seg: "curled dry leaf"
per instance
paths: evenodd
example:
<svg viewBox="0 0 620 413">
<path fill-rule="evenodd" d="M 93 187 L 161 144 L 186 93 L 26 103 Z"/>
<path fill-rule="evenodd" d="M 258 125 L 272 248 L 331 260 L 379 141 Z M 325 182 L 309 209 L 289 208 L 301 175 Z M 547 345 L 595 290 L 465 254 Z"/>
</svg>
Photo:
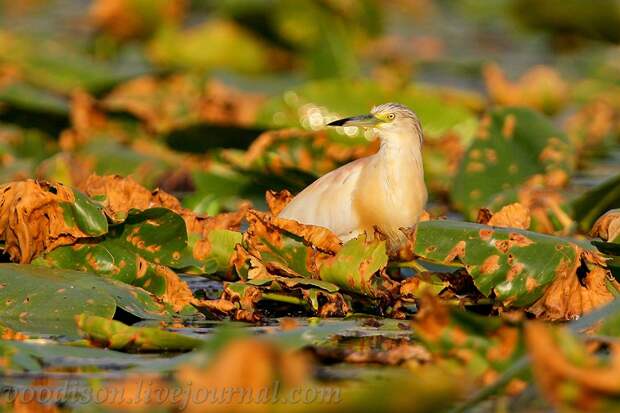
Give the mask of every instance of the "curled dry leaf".
<svg viewBox="0 0 620 413">
<path fill-rule="evenodd" d="M 107 232 L 107 222 L 101 223 L 101 217 L 91 216 L 92 222 L 101 228 L 91 227 L 89 231 L 85 232 L 85 225 L 80 228 L 79 221 L 80 217 L 75 215 L 75 206 L 76 198 L 73 191 L 61 184 L 53 184 L 43 181 L 28 180 L 10 183 L 0 186 L 0 240 L 4 241 L 4 249 L 13 262 L 28 263 L 41 253 L 50 251 L 60 246 L 73 244 L 78 239 L 101 234 Z M 92 215 L 96 215 L 100 212 L 93 207 Z"/>
<path fill-rule="evenodd" d="M 555 320 L 567 320 L 577 318 L 584 314 L 602 306 L 614 300 L 620 285 L 611 275 L 605 264 L 605 260 L 599 253 L 591 251 L 578 251 L 579 259 L 572 261 L 562 260 L 556 269 L 555 278 L 544 294 L 538 301 L 528 308 L 528 311 L 542 319 Z"/>
<path fill-rule="evenodd" d="M 250 224 L 260 222 L 264 228 L 269 229 L 287 232 L 301 238 L 311 246 L 321 251 L 332 254 L 336 253 L 342 248 L 342 244 L 337 235 L 326 228 L 318 226 L 301 224 L 296 221 L 280 218 L 270 214 L 251 209 L 247 213 L 247 219 Z"/>
<path fill-rule="evenodd" d="M 165 290 L 161 298 L 166 303 L 170 305 L 175 312 L 179 312 L 194 302 L 193 294 L 188 284 L 179 278 L 179 276 L 172 270 L 168 267 L 161 265 L 155 265 L 154 269 L 157 276 L 163 278 L 165 283 Z"/>
<path fill-rule="evenodd" d="M 502 207 L 498 212 L 493 214 L 489 217 L 483 217 L 485 222 L 481 222 L 479 214 L 479 221 L 477 222 L 492 226 L 501 227 L 508 227 L 524 229 L 528 229 L 530 225 L 531 219 L 529 209 L 518 203 L 514 203 Z"/>
<path fill-rule="evenodd" d="M 576 343 L 575 339 L 567 329 L 561 329 L 549 326 L 539 322 L 531 322 L 526 325 L 525 333 L 527 346 L 530 354 L 535 378 L 546 397 L 557 407 L 564 407 L 571 406 L 571 411 L 609 411 L 620 393 L 620 346 L 616 343 L 610 343 L 610 354 L 607 363 L 603 364 L 600 359 L 588 353 L 582 344 Z M 606 408 L 606 400 L 611 404 Z M 570 388 L 570 392 L 565 391 Z"/>
<path fill-rule="evenodd" d="M 266 201 L 270 211 L 272 215 L 277 216 L 286 206 L 293 198 L 293 195 L 287 190 L 277 192 L 270 190 L 266 194 Z"/>
<path fill-rule="evenodd" d="M 620 209 L 614 209 L 607 212 L 597 219 L 591 230 L 591 235 L 594 237 L 598 237 L 605 241 L 620 243 Z"/>
<path fill-rule="evenodd" d="M 485 66 L 483 70 L 483 74 L 487 89 L 493 101 L 502 105 L 511 106 L 528 106 L 549 113 L 554 113 L 563 107 L 569 96 L 569 89 L 567 84 L 554 69 L 542 65 L 536 66 L 527 72 L 515 83 L 508 81 L 503 71 L 498 64 L 493 63 Z"/>
<path fill-rule="evenodd" d="M 562 207 L 566 199 L 557 188 L 547 188 L 534 180 L 529 181 L 518 190 L 517 195 L 519 203 L 530 211 L 532 229 L 538 232 L 551 234 L 559 232 L 557 226 L 554 222 L 560 223 L 559 234 L 566 234 L 570 232 L 574 225 L 574 221 L 570 216 Z"/>
<path fill-rule="evenodd" d="M 536 175 L 530 179 L 514 192 L 510 194 L 501 194 L 494 199 L 494 204 L 498 205 L 502 205 L 506 203 L 508 199 L 513 199 L 525 209 L 528 211 L 529 219 L 529 227 L 525 229 L 547 234 L 569 235 L 574 229 L 576 223 L 571 216 L 564 208 L 566 201 L 565 197 L 560 189 L 546 187 L 542 176 Z M 476 222 L 484 224 L 488 224 L 492 214 L 490 210 L 482 208 Z M 527 222 L 527 217 L 524 222 Z"/>
<path fill-rule="evenodd" d="M 139 184 L 130 177 L 122 177 L 118 175 L 108 175 L 104 176 L 90 175 L 81 187 L 87 195 L 93 198 L 100 199 L 106 214 L 112 221 L 121 221 L 125 219 L 129 211 L 133 209 L 143 210 L 155 207 L 163 207 L 178 212 L 183 209 L 177 198 L 163 191 L 156 190 L 150 191 Z"/>
<path fill-rule="evenodd" d="M 259 111 L 265 99 L 263 95 L 243 92 L 220 82 L 211 80 L 207 83 L 204 95 L 200 102 L 199 109 L 200 120 L 210 123 L 222 125 L 231 125 L 248 127 L 253 125 L 258 117 Z"/>
<path fill-rule="evenodd" d="M 259 288 L 245 284 L 235 283 L 225 283 L 221 299 L 228 301 L 234 304 L 234 311 L 229 313 L 233 319 L 241 321 L 256 322 L 260 320 L 260 316 L 255 310 L 255 304 L 261 300 L 262 294 Z M 230 306 L 220 304 L 220 308 L 223 309 Z"/>
</svg>

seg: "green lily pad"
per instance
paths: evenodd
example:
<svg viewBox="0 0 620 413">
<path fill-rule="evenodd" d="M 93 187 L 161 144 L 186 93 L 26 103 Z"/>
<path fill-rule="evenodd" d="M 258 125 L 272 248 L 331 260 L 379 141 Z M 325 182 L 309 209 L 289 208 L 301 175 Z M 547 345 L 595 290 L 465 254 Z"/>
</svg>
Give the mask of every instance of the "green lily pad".
<svg viewBox="0 0 620 413">
<path fill-rule="evenodd" d="M 201 263 L 194 259 L 188 244 L 187 232 L 184 220 L 177 213 L 165 208 L 152 208 L 142 211 L 132 211 L 123 223 L 110 228 L 110 232 L 100 239 L 91 240 L 57 248 L 36 261 L 36 263 L 56 268 L 66 268 L 97 273 L 133 285 L 140 286 L 157 295 L 163 295 L 167 288 L 165 275 L 159 272 L 157 266 L 162 265 L 170 268 L 181 269 L 192 267 L 201 267 Z"/>
<path fill-rule="evenodd" d="M 564 238 L 511 228 L 502 228 L 464 222 L 447 221 L 429 221 L 418 223 L 414 253 L 427 260 L 445 263 L 455 262 L 463 265 L 482 294 L 488 296 L 493 292 L 496 298 L 506 305 L 525 306 L 532 304 L 541 297 L 546 289 L 562 271 L 569 271 L 579 263 L 583 250 L 594 250 L 586 243 L 580 243 Z"/>
<path fill-rule="evenodd" d="M 0 264 L 0 316 L 4 324 L 14 330 L 37 334 L 52 334 L 73 337 L 77 336 L 74 319 L 77 314 L 90 314 L 112 319 L 119 307 L 137 317 L 148 319 L 162 319 L 169 318 L 171 314 L 159 303 L 143 290 L 97 276 L 93 274 L 66 270 L 44 268 L 32 265 Z"/>
</svg>

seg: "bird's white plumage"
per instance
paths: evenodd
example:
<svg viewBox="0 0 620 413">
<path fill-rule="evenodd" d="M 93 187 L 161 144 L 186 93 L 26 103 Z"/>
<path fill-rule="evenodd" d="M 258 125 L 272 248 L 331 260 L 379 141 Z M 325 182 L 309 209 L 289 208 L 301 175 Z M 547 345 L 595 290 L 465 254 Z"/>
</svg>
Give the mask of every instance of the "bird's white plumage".
<svg viewBox="0 0 620 413">
<path fill-rule="evenodd" d="M 279 217 L 295 220 L 302 223 L 322 226 L 331 229 L 344 241 L 354 237 L 363 232 L 374 233 L 374 229 L 378 229 L 392 241 L 392 246 L 396 246 L 404 239 L 400 228 L 416 225 L 427 199 L 422 162 L 421 147 L 423 140 L 421 127 L 414 113 L 403 105 L 390 103 L 377 106 L 371 110 L 372 116 L 364 116 L 338 121 L 336 125 L 346 125 L 349 120 L 367 125 L 371 121 L 381 141 L 380 150 L 374 155 L 351 162 L 323 176 L 299 193 L 280 213 Z"/>
<path fill-rule="evenodd" d="M 367 158 L 362 158 L 347 164 L 322 176 L 302 191 L 280 212 L 279 217 L 295 220 L 306 224 L 317 225 L 329 228 L 343 239 L 357 236 L 358 219 L 353 212 L 353 194 L 357 187 L 359 178 Z M 337 204 L 338 208 L 334 208 Z"/>
</svg>

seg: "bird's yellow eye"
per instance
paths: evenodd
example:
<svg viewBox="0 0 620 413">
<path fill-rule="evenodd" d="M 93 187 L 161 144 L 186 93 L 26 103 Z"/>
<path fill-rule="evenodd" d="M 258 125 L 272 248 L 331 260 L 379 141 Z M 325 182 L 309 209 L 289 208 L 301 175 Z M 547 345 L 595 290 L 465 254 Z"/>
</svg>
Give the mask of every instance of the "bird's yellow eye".
<svg viewBox="0 0 620 413">
<path fill-rule="evenodd" d="M 387 119 L 389 120 L 393 120 L 395 118 L 395 114 L 393 113 L 391 113 L 387 115 Z"/>
</svg>

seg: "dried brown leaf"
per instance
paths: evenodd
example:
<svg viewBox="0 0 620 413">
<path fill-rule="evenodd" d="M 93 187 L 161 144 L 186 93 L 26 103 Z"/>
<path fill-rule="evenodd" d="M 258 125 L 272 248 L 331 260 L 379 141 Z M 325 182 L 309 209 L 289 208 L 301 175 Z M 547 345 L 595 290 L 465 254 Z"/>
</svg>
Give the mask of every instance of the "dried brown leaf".
<svg viewBox="0 0 620 413">
<path fill-rule="evenodd" d="M 607 212 L 597 219 L 592 228 L 591 233 L 592 237 L 598 237 L 606 241 L 620 242 L 620 209 L 614 209 Z"/>
<path fill-rule="evenodd" d="M 266 201 L 270 211 L 272 215 L 277 216 L 286 206 L 293 198 L 293 195 L 287 190 L 277 192 L 270 190 L 266 192 Z"/>
<path fill-rule="evenodd" d="M 500 227 L 505 227 L 525 229 L 529 229 L 531 219 L 529 209 L 518 203 L 514 203 L 502 207 L 497 213 L 493 214 L 487 222 L 488 225 Z"/>
<path fill-rule="evenodd" d="M 296 221 L 280 218 L 265 212 L 250 209 L 247 213 L 247 219 L 251 228 L 265 228 L 266 233 L 262 234 L 250 234 L 250 238 L 254 235 L 266 236 L 267 239 L 279 236 L 276 231 L 284 231 L 300 237 L 311 246 L 323 252 L 334 254 L 341 250 L 342 244 L 337 235 L 326 228 L 318 226 L 301 224 Z M 251 226 L 258 223 L 263 224 L 259 226 L 257 225 Z"/>
<path fill-rule="evenodd" d="M 0 239 L 5 242 L 5 250 L 14 262 L 28 263 L 41 253 L 50 251 L 60 246 L 73 244 L 77 239 L 89 237 L 76 226 L 71 226 L 65 221 L 64 210 L 60 204 L 74 202 L 74 194 L 70 189 L 61 184 L 52 184 L 44 181 L 26 180 L 7 184 L 0 186 Z"/>
<path fill-rule="evenodd" d="M 573 226 L 574 222 L 570 216 L 562 209 L 562 205 L 565 201 L 564 197 L 558 188 L 546 188 L 541 180 L 535 177 L 520 188 L 518 192 L 518 200 L 521 205 L 530 211 L 531 221 L 536 224 L 533 230 L 544 233 L 551 234 L 558 232 L 551 218 L 554 217 L 561 225 L 560 233 L 567 234 Z"/>
<path fill-rule="evenodd" d="M 110 120 L 96 100 L 86 92 L 79 90 L 75 90 L 72 95 L 70 121 L 71 119 L 71 128 L 63 131 L 59 139 L 60 147 L 65 151 L 73 151 L 83 145 L 91 139 L 98 136 L 104 136 L 108 139 L 112 138 L 122 142 L 127 142 L 136 139 L 135 133 L 132 129 L 132 135 L 129 135 L 127 130 L 119 123 Z"/>
<path fill-rule="evenodd" d="M 610 103 L 603 99 L 599 99 L 587 104 L 578 111 L 567 118 L 564 124 L 564 128 L 575 147 L 578 153 L 588 152 L 604 143 L 605 139 L 609 136 L 620 131 L 620 118 Z"/>
<path fill-rule="evenodd" d="M 155 265 L 155 272 L 157 276 L 164 278 L 166 287 L 164 293 L 161 297 L 164 302 L 171 305 L 174 311 L 178 312 L 182 310 L 187 306 L 193 303 L 194 299 L 193 294 L 187 283 L 180 279 L 178 275 L 174 271 L 167 267 L 162 265 Z"/>
<path fill-rule="evenodd" d="M 576 251 L 579 258 L 572 262 L 564 260 L 556 270 L 555 278 L 542 297 L 527 309 L 539 318 L 551 320 L 566 320 L 573 319 L 604 305 L 613 300 L 614 296 L 607 286 L 610 282 L 616 290 L 620 288 L 620 284 L 612 278 L 608 270 L 605 266 L 605 260 L 598 252 L 586 251 Z"/>
</svg>

